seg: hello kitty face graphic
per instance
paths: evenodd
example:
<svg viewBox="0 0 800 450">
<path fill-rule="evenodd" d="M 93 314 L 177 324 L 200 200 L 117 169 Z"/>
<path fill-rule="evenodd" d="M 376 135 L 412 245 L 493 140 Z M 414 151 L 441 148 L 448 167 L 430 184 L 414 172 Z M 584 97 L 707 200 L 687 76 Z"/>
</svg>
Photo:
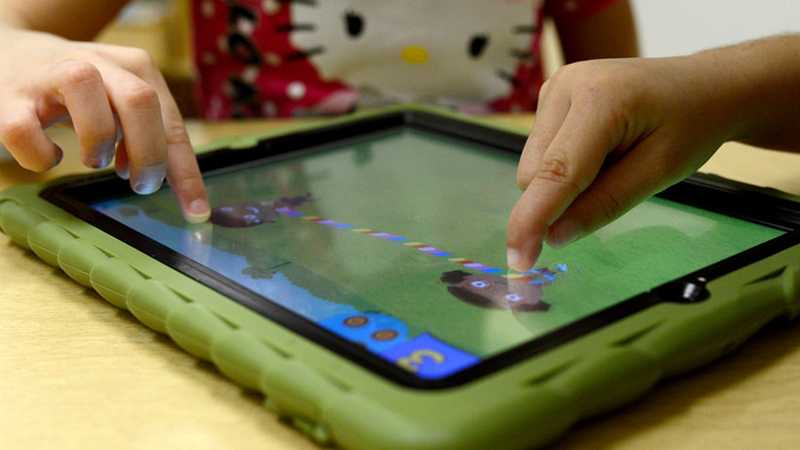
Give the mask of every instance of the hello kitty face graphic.
<svg viewBox="0 0 800 450">
<path fill-rule="evenodd" d="M 415 0 L 393 1 L 370 0 L 293 1 L 291 43 L 309 57 L 324 79 L 341 81 L 363 92 L 375 92 L 394 101 L 401 101 L 472 102 L 480 104 L 509 95 L 515 86 L 515 71 L 520 64 L 531 60 L 532 34 L 541 0 L 484 0 L 478 1 L 456 0 Z"/>
</svg>

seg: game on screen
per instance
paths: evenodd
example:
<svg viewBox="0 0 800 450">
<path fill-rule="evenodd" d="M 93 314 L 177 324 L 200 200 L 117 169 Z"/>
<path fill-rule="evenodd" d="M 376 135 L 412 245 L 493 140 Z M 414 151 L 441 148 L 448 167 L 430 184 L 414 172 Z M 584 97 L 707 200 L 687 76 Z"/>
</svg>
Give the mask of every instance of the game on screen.
<svg viewBox="0 0 800 450">
<path fill-rule="evenodd" d="M 527 273 L 510 272 L 505 265 L 505 231 L 508 214 L 520 193 L 515 185 L 516 155 L 415 130 L 404 130 L 368 137 L 320 152 L 207 174 L 207 185 L 213 210 L 210 222 L 198 225 L 185 224 L 172 193 L 166 189 L 147 197 L 131 195 L 91 205 L 102 213 L 271 301 L 424 379 L 442 379 L 647 290 L 781 235 L 781 231 L 657 198 L 648 200 L 608 227 L 561 250 L 546 249 L 536 267 Z"/>
</svg>

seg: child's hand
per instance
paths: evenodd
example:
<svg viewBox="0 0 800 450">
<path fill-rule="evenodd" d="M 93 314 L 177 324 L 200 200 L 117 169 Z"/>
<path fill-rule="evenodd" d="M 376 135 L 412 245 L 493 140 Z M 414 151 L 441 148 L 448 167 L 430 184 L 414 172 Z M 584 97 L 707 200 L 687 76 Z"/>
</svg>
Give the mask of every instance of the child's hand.
<svg viewBox="0 0 800 450">
<path fill-rule="evenodd" d="M 508 228 L 508 265 L 520 272 L 529 269 L 538 257 L 544 240 L 553 247 L 567 244 L 601 227 L 620 216 L 640 201 L 691 174 L 705 162 L 722 143 L 732 137 L 734 132 L 724 94 L 714 81 L 716 68 L 711 58 L 699 56 L 663 59 L 626 59 L 589 61 L 566 66 L 542 87 L 537 118 L 518 167 L 517 183 L 524 192 L 512 211 Z M 697 64 L 695 58 L 703 58 L 704 64 Z"/>
<path fill-rule="evenodd" d="M 5 62 L 0 72 L 0 141 L 23 167 L 35 171 L 45 171 L 57 165 L 62 157 L 62 151 L 45 134 L 43 129 L 61 120 L 70 119 L 80 142 L 83 163 L 88 167 L 99 168 L 108 166 L 116 155 L 116 170 L 120 177 L 128 179 L 133 190 L 141 195 L 158 191 L 166 175 L 177 196 L 187 221 L 197 222 L 207 220 L 210 211 L 203 181 L 182 118 L 162 76 L 146 52 L 139 49 L 68 41 L 51 35 L 3 28 L 2 37 L 6 38 L 2 55 Z"/>
</svg>

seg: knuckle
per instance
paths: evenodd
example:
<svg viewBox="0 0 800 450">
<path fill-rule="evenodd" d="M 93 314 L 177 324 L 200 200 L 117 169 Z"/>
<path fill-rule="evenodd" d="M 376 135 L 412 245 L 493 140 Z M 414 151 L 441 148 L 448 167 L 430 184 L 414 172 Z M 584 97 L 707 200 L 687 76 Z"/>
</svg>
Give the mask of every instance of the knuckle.
<svg viewBox="0 0 800 450">
<path fill-rule="evenodd" d="M 575 87 L 573 99 L 579 102 L 584 102 L 590 105 L 595 105 L 602 101 L 608 96 L 613 96 L 616 100 L 618 91 L 616 85 L 616 81 L 612 79 L 604 74 L 593 75 L 584 82 Z"/>
<path fill-rule="evenodd" d="M 599 104 L 607 106 L 630 107 L 633 95 L 636 90 L 626 79 L 625 75 L 615 70 L 606 68 L 601 66 L 596 69 L 585 76 L 581 83 L 577 84 L 574 90 L 573 100 L 580 102 L 584 102 L 591 105 L 595 105 Z"/>
<path fill-rule="evenodd" d="M 100 71 L 92 64 L 86 61 L 68 60 L 61 63 L 59 69 L 61 71 L 65 84 L 74 86 L 94 82 L 101 80 Z"/>
<path fill-rule="evenodd" d="M 544 96 L 556 89 L 569 93 L 571 98 L 579 100 L 588 95 L 595 94 L 602 91 L 602 87 L 599 83 L 603 76 L 603 69 L 591 61 L 584 61 L 563 66 L 557 70 L 545 84 L 540 88 L 540 96 Z"/>
<path fill-rule="evenodd" d="M 581 186 L 579 185 L 574 172 L 571 168 L 569 162 L 565 156 L 561 155 L 551 155 L 543 159 L 536 174 L 536 178 L 542 180 L 562 185 L 576 193 L 581 191 Z"/>
<path fill-rule="evenodd" d="M 602 63 L 597 61 L 583 61 L 565 66 L 560 69 L 561 73 L 557 80 L 564 81 L 568 80 L 572 87 L 572 91 L 577 94 L 594 94 L 599 92 L 603 92 L 604 88 L 618 84 L 618 76 L 611 70 Z"/>
<path fill-rule="evenodd" d="M 153 68 L 155 65 L 154 61 L 150 53 L 143 49 L 134 47 L 124 49 L 125 53 L 125 57 L 133 67 L 144 70 Z"/>
<path fill-rule="evenodd" d="M 157 107 L 158 103 L 158 95 L 155 89 L 148 84 L 143 82 L 131 85 L 124 95 L 124 102 L 132 108 L 139 109 L 151 109 Z"/>
<path fill-rule="evenodd" d="M 186 145 L 191 146 L 190 138 L 184 125 L 180 122 L 170 122 L 165 125 L 165 132 L 167 144 L 171 146 L 178 145 Z"/>
<path fill-rule="evenodd" d="M 573 81 L 577 79 L 582 79 L 586 78 L 587 74 L 591 74 L 593 70 L 591 61 L 581 61 L 561 66 L 555 73 L 552 78 L 554 81 L 561 82 Z"/>
</svg>

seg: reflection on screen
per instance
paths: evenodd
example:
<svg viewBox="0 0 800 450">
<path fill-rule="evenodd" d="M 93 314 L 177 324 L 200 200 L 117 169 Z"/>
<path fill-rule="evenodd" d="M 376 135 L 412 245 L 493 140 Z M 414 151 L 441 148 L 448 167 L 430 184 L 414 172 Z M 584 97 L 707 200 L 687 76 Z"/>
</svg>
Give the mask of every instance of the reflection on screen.
<svg viewBox="0 0 800 450">
<path fill-rule="evenodd" d="M 648 200 L 611 225 L 563 250 L 545 249 L 538 266 L 527 274 L 509 273 L 505 267 L 505 230 L 508 213 L 519 194 L 514 182 L 516 159 L 509 155 L 418 131 L 404 130 L 368 138 L 324 152 L 211 174 L 206 178 L 213 209 L 211 223 L 190 226 L 183 221 L 172 194 L 167 189 L 148 197 L 130 196 L 92 205 L 97 210 L 282 306 L 426 379 L 442 378 L 653 287 L 730 256 L 780 235 L 781 231 L 659 199 Z"/>
</svg>

